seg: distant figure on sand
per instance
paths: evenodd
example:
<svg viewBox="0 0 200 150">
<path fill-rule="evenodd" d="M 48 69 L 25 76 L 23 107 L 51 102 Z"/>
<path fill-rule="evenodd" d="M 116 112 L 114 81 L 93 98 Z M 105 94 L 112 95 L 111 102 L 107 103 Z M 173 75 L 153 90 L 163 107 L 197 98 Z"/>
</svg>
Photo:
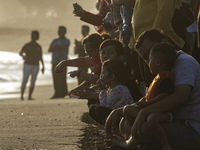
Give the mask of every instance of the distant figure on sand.
<svg viewBox="0 0 200 150">
<path fill-rule="evenodd" d="M 52 72 L 54 88 L 55 92 L 51 99 L 60 98 L 64 98 L 66 94 L 67 96 L 68 91 L 67 84 L 66 76 L 67 68 L 65 67 L 63 68 L 63 72 L 58 76 L 59 75 L 54 72 L 56 66 L 59 62 L 68 58 L 68 49 L 70 45 L 70 40 L 65 37 L 66 31 L 66 27 L 62 26 L 59 26 L 58 29 L 58 33 L 59 37 L 53 40 L 48 51 L 48 52 L 52 52 Z"/>
<path fill-rule="evenodd" d="M 76 39 L 75 40 L 74 54 L 77 54 L 79 59 L 79 57 L 82 57 L 87 56 L 87 54 L 86 54 L 83 46 L 81 42 L 83 40 L 79 41 Z M 89 34 L 89 30 L 90 30 L 89 26 L 85 25 L 82 25 L 81 30 L 81 31 L 83 38 L 87 36 Z M 88 67 L 78 67 L 78 70 L 82 70 L 83 71 L 88 72 Z M 86 81 L 78 76 L 77 79 L 78 77 L 78 82 L 79 86 L 83 81 Z"/>
<path fill-rule="evenodd" d="M 31 34 L 31 41 L 23 46 L 19 54 L 24 59 L 23 74 L 23 78 L 21 88 L 21 100 L 24 100 L 24 97 L 23 97 L 26 86 L 26 84 L 30 75 L 31 75 L 31 82 L 29 92 L 28 100 L 33 100 L 32 95 L 35 85 L 35 80 L 36 82 L 37 75 L 39 71 L 39 61 L 41 61 L 42 65 L 42 73 L 44 73 L 44 64 L 42 54 L 42 49 L 40 45 L 36 42 L 39 38 L 39 32 L 37 31 L 32 31 Z"/>
</svg>

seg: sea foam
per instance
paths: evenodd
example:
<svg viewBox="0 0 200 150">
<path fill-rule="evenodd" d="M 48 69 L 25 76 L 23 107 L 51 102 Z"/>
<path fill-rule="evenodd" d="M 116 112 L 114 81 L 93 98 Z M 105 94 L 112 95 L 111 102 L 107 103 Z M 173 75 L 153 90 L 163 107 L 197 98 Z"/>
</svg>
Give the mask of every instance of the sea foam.
<svg viewBox="0 0 200 150">
<path fill-rule="evenodd" d="M 23 59 L 20 57 L 18 53 L 0 51 L 0 95 L 4 94 L 5 93 L 12 93 L 19 92 L 21 84 L 22 78 Z M 39 85 L 52 85 L 51 65 L 51 55 L 49 54 L 44 54 L 43 56 L 45 67 L 45 72 L 46 73 L 42 74 L 41 70 L 38 74 L 36 82 L 36 86 Z M 78 79 L 74 78 L 70 78 L 68 75 L 67 80 L 67 82 L 70 83 L 76 83 Z M 71 71 L 76 69 L 76 67 L 68 67 L 68 71 Z M 75 57 L 73 56 L 69 56 L 70 59 Z M 28 81 L 27 86 L 28 88 L 30 80 Z M 40 67 L 41 69 L 41 64 Z M 0 97 L 1 99 L 1 95 Z"/>
</svg>

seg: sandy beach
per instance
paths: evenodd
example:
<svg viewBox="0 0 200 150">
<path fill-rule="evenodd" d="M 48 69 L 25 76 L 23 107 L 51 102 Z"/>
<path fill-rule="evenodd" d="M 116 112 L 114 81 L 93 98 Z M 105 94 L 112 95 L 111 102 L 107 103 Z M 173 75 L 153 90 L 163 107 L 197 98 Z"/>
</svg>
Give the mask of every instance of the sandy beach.
<svg viewBox="0 0 200 150">
<path fill-rule="evenodd" d="M 50 100 L 49 98 L 52 96 L 53 90 L 52 86 L 36 86 L 33 96 L 36 99 L 32 101 L 28 101 L 26 97 L 24 101 L 22 101 L 18 98 L 13 98 L 2 100 L 0 102 L 0 121 L 0 149 L 5 150 L 25 150 L 23 149 L 30 150 L 62 150 L 97 149 L 104 149 L 102 146 L 103 142 L 99 135 L 99 127 L 89 118 L 88 113 L 87 101 L 78 99 L 70 99 L 68 96 L 62 99 L 58 99 Z M 68 88 L 71 89 L 77 85 L 71 83 Z"/>
</svg>

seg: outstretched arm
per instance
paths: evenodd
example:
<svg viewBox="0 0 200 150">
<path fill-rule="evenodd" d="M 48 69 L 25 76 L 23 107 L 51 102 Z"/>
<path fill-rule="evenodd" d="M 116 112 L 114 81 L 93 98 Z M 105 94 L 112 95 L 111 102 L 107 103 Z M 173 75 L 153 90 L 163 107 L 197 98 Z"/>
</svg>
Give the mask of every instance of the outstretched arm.
<svg viewBox="0 0 200 150">
<path fill-rule="evenodd" d="M 74 15 L 80 17 L 81 20 L 90 24 L 98 26 L 98 25 L 102 25 L 103 21 L 103 20 L 105 16 L 99 15 L 100 14 L 95 14 L 85 11 L 79 4 L 75 3 L 74 5 L 74 9 L 73 13 L 76 14 Z"/>
<path fill-rule="evenodd" d="M 70 77 L 74 78 L 74 77 L 78 76 L 82 78 L 88 82 L 91 83 L 96 83 L 99 78 L 99 75 L 88 73 L 84 71 L 80 70 L 76 70 L 76 71 L 69 72 L 68 74 L 70 74 Z"/>
<path fill-rule="evenodd" d="M 140 101 L 136 103 L 137 106 L 142 109 L 143 108 L 155 103 L 159 101 L 168 96 L 170 95 L 167 93 L 162 93 L 160 94 L 148 101 L 142 100 L 144 101 Z"/>
<path fill-rule="evenodd" d="M 59 51 L 66 51 L 64 50 L 68 49 L 69 46 L 67 45 L 54 45 L 49 48 L 48 52 Z"/>
<path fill-rule="evenodd" d="M 85 56 L 87 57 L 82 57 L 74 59 L 68 60 L 67 59 L 62 61 L 56 66 L 55 71 L 57 73 L 58 73 L 62 72 L 62 68 L 67 66 L 78 67 L 88 67 L 95 66 L 96 64 L 94 61 L 93 62 L 89 56 Z"/>
</svg>

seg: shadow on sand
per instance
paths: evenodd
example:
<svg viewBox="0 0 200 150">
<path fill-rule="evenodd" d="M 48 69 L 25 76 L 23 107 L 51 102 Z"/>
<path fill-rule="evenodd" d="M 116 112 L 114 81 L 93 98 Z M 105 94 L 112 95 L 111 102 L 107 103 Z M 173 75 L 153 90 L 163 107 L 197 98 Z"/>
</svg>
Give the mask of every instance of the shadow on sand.
<svg viewBox="0 0 200 150">
<path fill-rule="evenodd" d="M 81 130 L 83 130 L 82 139 L 78 142 L 81 144 L 80 149 L 83 150 L 111 150 L 105 146 L 103 136 L 102 138 L 100 134 L 103 130 L 103 126 L 98 124 L 90 118 L 90 117 L 87 111 L 86 113 L 83 114 L 81 118 L 81 121 L 87 123 L 87 126 Z"/>
</svg>

